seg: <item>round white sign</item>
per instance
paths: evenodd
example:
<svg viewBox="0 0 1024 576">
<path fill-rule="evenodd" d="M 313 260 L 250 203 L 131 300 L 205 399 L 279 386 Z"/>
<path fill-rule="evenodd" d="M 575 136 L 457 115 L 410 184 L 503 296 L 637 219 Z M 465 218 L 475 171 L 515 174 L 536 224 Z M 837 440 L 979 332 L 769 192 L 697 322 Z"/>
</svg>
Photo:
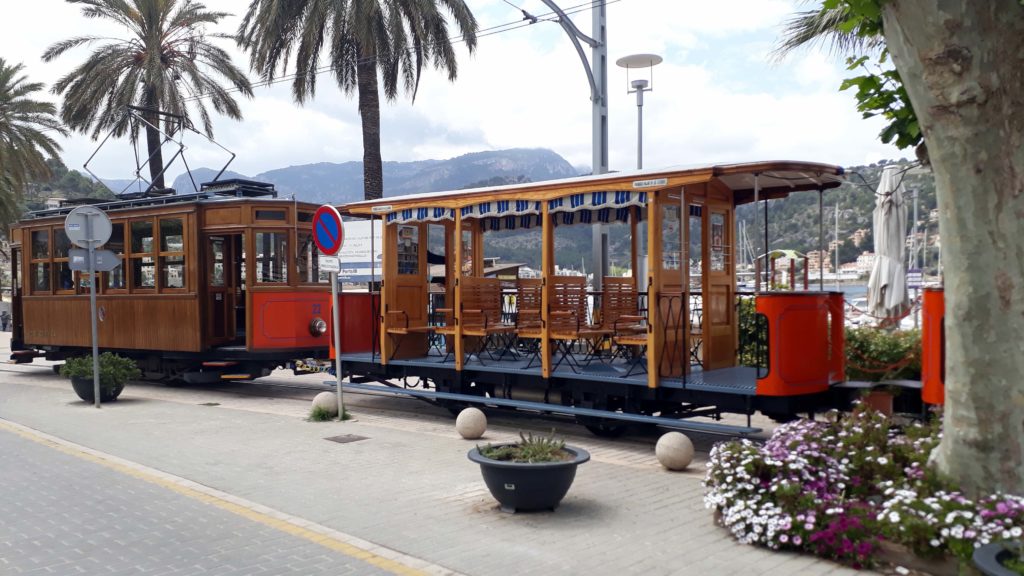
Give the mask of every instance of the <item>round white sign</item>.
<svg viewBox="0 0 1024 576">
<path fill-rule="evenodd" d="M 98 247 L 106 243 L 110 238 L 112 231 L 111 221 L 105 212 L 93 206 L 86 205 L 73 209 L 66 218 L 64 227 L 70 241 L 81 248 Z"/>
</svg>

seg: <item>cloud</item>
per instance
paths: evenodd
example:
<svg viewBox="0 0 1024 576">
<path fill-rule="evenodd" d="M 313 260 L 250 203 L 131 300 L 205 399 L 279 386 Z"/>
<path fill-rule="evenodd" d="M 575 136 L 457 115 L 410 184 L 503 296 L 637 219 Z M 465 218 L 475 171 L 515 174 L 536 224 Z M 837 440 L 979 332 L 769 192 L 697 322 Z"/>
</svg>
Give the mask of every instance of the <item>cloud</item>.
<svg viewBox="0 0 1024 576">
<path fill-rule="evenodd" d="M 648 167 L 706 161 L 789 158 L 849 164 L 905 155 L 877 141 L 880 122 L 861 120 L 851 94 L 836 91 L 845 72 L 841 63 L 812 50 L 779 64 L 767 61 L 781 22 L 800 7 L 796 0 L 719 0 L 715 2 L 678 2 L 666 0 L 611 0 L 607 7 L 610 159 L 612 169 L 629 169 L 635 166 L 637 110 L 635 96 L 627 93 L 627 73 L 613 62 L 628 53 L 654 52 L 666 58 L 654 71 L 654 91 L 644 96 L 644 164 Z M 385 160 L 405 161 L 449 157 L 478 150 L 517 147 L 547 147 L 559 153 L 575 165 L 591 163 L 591 94 L 582 65 L 565 32 L 555 22 L 540 23 L 480 38 L 476 53 L 470 57 L 459 44 L 459 78 L 454 84 L 432 69 L 425 70 L 415 104 L 406 97 L 382 105 L 382 154 Z M 302 108 L 293 103 L 288 84 L 258 89 L 254 100 L 243 102 L 244 122 L 215 117 L 216 140 L 238 155 L 231 168 L 249 175 L 295 164 L 360 160 L 363 152 L 356 98 L 340 93 L 331 77 L 323 76 L 315 100 Z M 32 79 L 50 84 L 82 60 L 87 50 L 77 49 L 48 64 L 38 60 L 43 50 L 54 42 L 83 33 L 124 36 L 118 26 L 82 18 L 77 7 L 60 0 L 34 0 L 30 2 L 6 2 L 0 29 L 0 53 L 10 61 L 24 61 Z M 126 142 L 112 142 L 94 159 L 95 171 L 106 177 L 131 177 L 135 158 Z M 468 0 L 483 29 L 519 21 L 523 16 L 502 0 Z M 189 165 L 221 166 L 229 155 L 197 138 L 187 141 Z M 96 144 L 80 134 L 63 141 L 66 163 L 77 168 L 90 156 Z M 245 4 L 236 0 L 205 0 L 208 8 L 236 13 L 220 30 L 233 31 Z M 539 16 L 550 11 L 540 0 L 512 2 Z M 582 10 L 571 18 L 584 33 L 590 33 L 591 12 Z M 240 66 L 248 61 L 232 47 Z M 567 9 L 582 2 L 560 2 Z"/>
</svg>

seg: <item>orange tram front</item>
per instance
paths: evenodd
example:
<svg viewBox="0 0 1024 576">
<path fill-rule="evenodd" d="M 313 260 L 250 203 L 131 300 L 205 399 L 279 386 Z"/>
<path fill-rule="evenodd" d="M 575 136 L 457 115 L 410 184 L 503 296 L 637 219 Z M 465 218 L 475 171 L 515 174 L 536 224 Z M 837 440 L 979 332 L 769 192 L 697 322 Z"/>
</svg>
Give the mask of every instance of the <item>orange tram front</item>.
<svg viewBox="0 0 1024 576">
<path fill-rule="evenodd" d="M 780 421 L 831 407 L 846 407 L 860 391 L 845 384 L 843 294 L 824 291 L 775 291 L 769 278 L 745 292 L 737 288 L 737 262 L 742 251 L 735 224 L 737 207 L 751 203 L 760 217 L 762 204 L 796 193 L 822 193 L 843 183 L 842 167 L 811 162 L 771 161 L 625 172 L 554 181 L 396 197 L 353 203 L 340 208 L 347 217 L 369 219 L 381 236 L 382 270 L 378 293 L 366 299 L 361 315 L 375 320 L 374 342 L 345 346 L 340 359 L 348 390 L 374 389 L 430 398 L 455 410 L 475 404 L 572 415 L 597 434 L 617 434 L 628 421 L 723 433 L 752 433 L 749 416 L 759 411 Z M 590 280 L 566 268 L 558 253 L 570 227 L 601 225 L 614 242 L 629 242 L 629 273 L 613 276 L 602 270 Z M 507 234 L 509 230 L 523 231 L 520 245 L 540 251 L 541 269 L 532 275 L 509 273 L 484 253 L 487 234 Z M 746 426 L 689 418 L 700 415 L 717 420 L 725 413 L 748 415 Z M 357 295 L 343 294 L 343 306 L 352 313 L 360 306 L 344 300 Z"/>
<path fill-rule="evenodd" d="M 239 180 L 205 183 L 196 194 L 139 194 L 116 201 L 93 203 L 112 219 L 112 236 L 103 248 L 116 253 L 121 265 L 90 279 L 88 273 L 72 271 L 69 255 L 72 247 L 63 224 L 73 205 L 31 213 L 12 227 L 13 307 L 12 361 L 23 363 L 38 357 L 57 360 L 91 353 L 89 303 L 90 283 L 97 282 L 99 348 L 136 359 L 147 376 L 197 383 L 260 377 L 297 359 L 327 357 L 330 298 L 329 277 L 318 270 L 318 254 L 310 233 L 314 205 L 277 198 L 272 184 Z"/>
</svg>

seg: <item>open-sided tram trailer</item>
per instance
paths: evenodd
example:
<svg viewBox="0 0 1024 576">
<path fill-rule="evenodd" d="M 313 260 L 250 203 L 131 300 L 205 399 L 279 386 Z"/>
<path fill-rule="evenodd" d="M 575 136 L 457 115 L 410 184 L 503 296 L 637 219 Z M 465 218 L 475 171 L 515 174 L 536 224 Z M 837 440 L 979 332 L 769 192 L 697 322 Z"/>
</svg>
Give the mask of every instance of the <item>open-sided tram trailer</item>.
<svg viewBox="0 0 1024 576">
<path fill-rule="evenodd" d="M 845 382 L 843 294 L 824 290 L 803 292 L 758 290 L 744 295 L 736 290 L 736 207 L 753 203 L 760 220 L 769 218 L 767 202 L 803 191 L 820 195 L 844 182 L 842 167 L 810 162 L 770 161 L 762 162 L 642 170 L 535 183 L 413 195 L 358 202 L 341 207 L 343 214 L 371 219 L 383 236 L 383 268 L 379 295 L 342 294 L 347 325 L 358 317 L 379 326 L 372 345 L 346 346 L 340 362 L 350 389 L 375 389 L 432 398 L 453 408 L 479 404 L 574 415 L 596 433 L 616 433 L 624 420 L 714 432 L 753 433 L 748 416 L 758 411 L 780 420 L 833 407 L 846 408 L 861 390 Z M 564 227 L 599 223 L 628 227 L 639 328 L 632 334 L 615 334 L 616 328 L 600 322 L 603 297 L 610 308 L 610 292 L 591 294 L 592 308 L 572 310 L 566 296 L 574 282 L 556 274 L 557 232 Z M 506 293 L 500 318 L 484 310 L 492 285 L 483 279 L 483 236 L 492 231 L 531 228 L 542 262 L 536 323 L 522 322 L 527 296 L 521 279 L 515 297 Z M 925 370 L 931 374 L 930 402 L 941 402 L 941 337 L 934 337 L 941 329 L 941 294 L 925 320 Z M 432 276 L 428 264 L 428 238 L 443 235 L 445 245 L 431 248 L 447 255 L 443 283 Z M 746 427 L 688 420 L 691 416 L 719 417 L 723 412 L 748 415 Z M 618 360 L 608 361 L 609 346 L 626 351 Z M 755 243 L 763 253 L 770 242 L 766 234 Z M 363 305 L 346 304 L 345 299 L 363 297 Z M 575 331 L 565 317 L 579 317 Z M 405 385 L 409 378 L 419 379 L 416 386 Z"/>
</svg>

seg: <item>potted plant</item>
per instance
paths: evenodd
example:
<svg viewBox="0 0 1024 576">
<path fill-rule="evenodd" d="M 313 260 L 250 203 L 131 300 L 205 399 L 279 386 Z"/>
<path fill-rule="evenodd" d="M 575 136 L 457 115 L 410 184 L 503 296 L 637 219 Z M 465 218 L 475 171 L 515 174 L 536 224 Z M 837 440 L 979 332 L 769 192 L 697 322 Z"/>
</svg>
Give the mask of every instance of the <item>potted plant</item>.
<svg viewBox="0 0 1024 576">
<path fill-rule="evenodd" d="M 509 512 L 532 510 L 554 510 L 568 491 L 574 479 L 577 466 L 590 460 L 590 453 L 578 447 L 567 446 L 563 440 L 556 439 L 553 433 L 549 436 L 520 435 L 520 442 L 493 444 L 473 448 L 468 455 L 470 460 L 479 464 L 484 480 L 492 495 L 500 503 L 502 511 Z"/>
<path fill-rule="evenodd" d="M 1024 541 L 999 541 L 977 547 L 972 556 L 972 562 L 979 571 L 986 576 L 1015 576 L 1024 574 Z"/>
<path fill-rule="evenodd" d="M 115 401 L 124 388 L 126 382 L 131 379 L 138 378 L 141 374 L 134 361 L 109 352 L 104 352 L 99 356 L 100 402 L 108 402 Z M 71 379 L 72 385 L 77 395 L 83 400 L 89 402 L 94 402 L 93 362 L 91 356 L 82 356 L 67 359 L 64 365 L 60 369 L 60 374 Z"/>
</svg>

